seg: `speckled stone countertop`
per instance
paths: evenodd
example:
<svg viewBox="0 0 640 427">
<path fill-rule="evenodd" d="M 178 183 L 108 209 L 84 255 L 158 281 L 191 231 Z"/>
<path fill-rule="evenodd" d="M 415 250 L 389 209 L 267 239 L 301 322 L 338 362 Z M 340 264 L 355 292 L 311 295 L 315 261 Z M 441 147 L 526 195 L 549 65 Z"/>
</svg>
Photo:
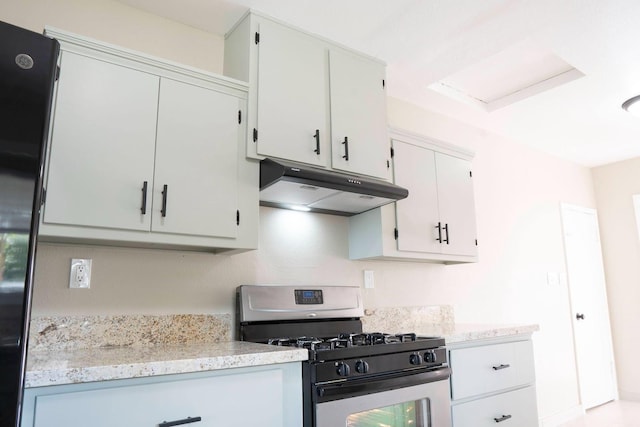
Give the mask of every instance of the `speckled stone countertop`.
<svg viewBox="0 0 640 427">
<path fill-rule="evenodd" d="M 226 342 L 182 345 L 166 345 L 139 347 L 111 347 L 50 351 L 38 351 L 30 352 L 27 363 L 26 388 L 130 378 L 147 377 L 157 375 L 175 374 L 274 364 L 307 360 L 309 352 L 304 349 L 279 347 L 270 345 L 230 341 Z"/>
<path fill-rule="evenodd" d="M 447 344 L 451 344 L 475 340 L 504 337 L 522 334 L 530 334 L 539 330 L 539 326 L 535 324 L 520 324 L 516 325 L 494 324 L 466 324 L 456 323 L 454 318 L 453 307 L 446 305 L 439 306 L 389 307 L 366 309 L 363 319 L 363 327 L 366 332 L 380 332 L 397 333 L 414 332 L 418 335 L 425 336 L 444 337 Z"/>
<path fill-rule="evenodd" d="M 504 337 L 523 334 L 530 334 L 539 330 L 539 326 L 535 324 L 519 325 L 504 325 L 482 324 L 464 324 L 454 323 L 452 324 L 445 324 L 423 325 L 415 332 L 419 335 L 424 336 L 435 336 L 444 337 L 446 344 L 451 344 L 484 339 Z"/>
<path fill-rule="evenodd" d="M 222 314 L 145 315 L 93 315 L 33 317 L 31 323 L 25 387 L 35 387 L 145 377 L 157 375 L 176 374 L 265 365 L 308 360 L 308 351 L 303 349 L 287 348 L 231 340 L 231 315 Z"/>
</svg>

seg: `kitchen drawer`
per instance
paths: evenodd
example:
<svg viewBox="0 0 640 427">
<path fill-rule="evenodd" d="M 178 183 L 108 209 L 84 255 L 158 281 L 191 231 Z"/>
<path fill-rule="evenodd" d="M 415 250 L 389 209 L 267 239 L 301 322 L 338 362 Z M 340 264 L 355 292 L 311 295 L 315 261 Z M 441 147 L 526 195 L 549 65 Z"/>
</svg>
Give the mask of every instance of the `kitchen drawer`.
<svg viewBox="0 0 640 427">
<path fill-rule="evenodd" d="M 456 400 L 518 386 L 535 383 L 535 378 L 532 343 L 528 340 L 508 343 L 456 349 L 450 350 L 450 364 L 452 368 L 451 386 L 452 390 L 452 399 Z"/>
<path fill-rule="evenodd" d="M 535 389 L 532 385 L 525 388 L 453 406 L 452 411 L 453 426 L 458 427 L 538 427 Z"/>
<path fill-rule="evenodd" d="M 171 381 L 140 385 L 104 388 L 93 390 L 36 396 L 34 427 L 146 427 L 155 427 L 166 421 L 174 421 L 201 416 L 201 421 L 186 425 L 196 427 L 243 427 L 255 425 L 275 427 L 284 426 L 283 415 L 284 401 L 282 392 L 283 386 L 282 370 L 273 369 L 265 371 L 194 379 Z"/>
</svg>

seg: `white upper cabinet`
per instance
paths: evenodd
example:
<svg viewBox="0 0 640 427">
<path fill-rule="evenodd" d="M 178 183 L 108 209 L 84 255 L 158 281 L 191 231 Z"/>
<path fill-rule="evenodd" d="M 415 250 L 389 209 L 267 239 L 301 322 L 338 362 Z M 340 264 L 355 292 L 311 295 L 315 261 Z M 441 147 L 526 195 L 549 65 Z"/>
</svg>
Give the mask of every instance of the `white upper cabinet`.
<svg viewBox="0 0 640 427">
<path fill-rule="evenodd" d="M 46 205 L 44 220 L 48 223 L 140 230 L 149 230 L 150 216 L 141 214 L 142 190 L 145 181 L 150 183 L 153 177 L 159 77 L 125 67 L 70 52 L 63 51 L 61 55 L 61 72 L 58 84 L 53 129 L 52 147 L 50 151 Z"/>
<path fill-rule="evenodd" d="M 408 259 L 422 261 L 449 263 L 476 262 L 478 254 L 471 163 L 472 154 L 457 147 L 400 131 L 393 131 L 393 163 L 394 183 L 408 189 L 409 195 L 406 199 L 349 218 L 349 243 L 351 259 Z"/>
<path fill-rule="evenodd" d="M 396 215 L 397 229 L 403 231 L 402 236 L 398 235 L 397 245 L 399 251 L 437 253 L 441 251 L 441 244 L 437 239 L 437 232 L 436 227 L 439 221 L 438 190 L 438 184 L 436 178 L 435 152 L 416 145 L 393 140 L 394 157 L 393 158 L 395 183 L 409 190 L 409 197 L 398 201 L 396 207 Z"/>
<path fill-rule="evenodd" d="M 387 161 L 389 157 L 389 141 L 387 133 L 386 110 L 386 93 L 384 88 L 385 66 L 347 52 L 332 49 L 330 53 L 330 78 L 332 167 L 343 171 L 382 178 L 386 178 L 388 174 Z"/>
<path fill-rule="evenodd" d="M 381 62 L 257 13 L 249 12 L 225 37 L 224 73 L 230 77 L 248 81 L 252 89 L 249 95 L 249 133 L 247 143 L 247 153 L 251 158 L 275 157 L 382 179 L 390 179 L 390 170 L 387 162 L 390 156 L 386 117 L 386 93 L 383 85 L 385 65 Z"/>
<path fill-rule="evenodd" d="M 238 164 L 234 160 L 238 158 L 238 142 L 239 134 L 238 113 L 241 101 L 236 97 L 193 85 L 163 78 L 160 87 L 153 198 L 152 231 L 208 236 L 236 237 L 237 230 L 236 217 L 238 193 Z"/>
<path fill-rule="evenodd" d="M 258 63 L 257 153 L 261 155 L 283 158 L 320 166 L 326 165 L 329 153 L 327 149 L 329 114 L 327 99 L 328 84 L 327 73 L 328 62 L 327 49 L 309 36 L 265 20 L 259 24 L 260 37 Z"/>
<path fill-rule="evenodd" d="M 184 248 L 210 251 L 255 249 L 257 245 L 259 168 L 257 162 L 246 158 L 246 83 L 175 65 L 124 49 L 52 30 L 47 31 L 61 42 L 60 78 L 56 90 L 45 178 L 46 195 L 39 236 L 42 241 L 83 242 L 131 246 Z"/>
</svg>

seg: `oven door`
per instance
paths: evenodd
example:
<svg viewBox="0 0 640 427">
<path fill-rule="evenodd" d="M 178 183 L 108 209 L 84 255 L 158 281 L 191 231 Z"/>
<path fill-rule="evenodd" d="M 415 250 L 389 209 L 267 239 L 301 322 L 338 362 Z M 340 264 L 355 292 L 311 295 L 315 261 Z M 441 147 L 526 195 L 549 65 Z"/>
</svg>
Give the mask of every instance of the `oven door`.
<svg viewBox="0 0 640 427">
<path fill-rule="evenodd" d="M 443 368 L 432 372 L 406 375 L 389 379 L 362 381 L 332 385 L 319 386 L 317 390 L 321 401 L 315 405 L 315 427 L 334 427 L 338 426 L 357 427 L 391 426 L 396 427 L 451 427 L 449 375 L 450 377 L 450 368 Z"/>
</svg>

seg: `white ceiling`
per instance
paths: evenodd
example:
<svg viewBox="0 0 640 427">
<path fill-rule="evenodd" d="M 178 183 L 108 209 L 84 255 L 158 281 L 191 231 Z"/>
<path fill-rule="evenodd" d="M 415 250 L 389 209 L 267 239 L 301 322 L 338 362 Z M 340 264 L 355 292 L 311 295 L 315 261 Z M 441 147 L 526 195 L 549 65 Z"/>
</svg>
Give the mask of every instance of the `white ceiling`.
<svg viewBox="0 0 640 427">
<path fill-rule="evenodd" d="M 222 36 L 248 8 L 253 8 L 302 28 L 387 61 L 388 94 L 550 153 L 589 166 L 594 166 L 640 156 L 640 118 L 632 116 L 619 108 L 623 101 L 640 93 L 640 0 L 288 0 L 119 0 L 124 3 Z M 519 46 L 530 46 L 550 52 L 583 73 L 583 77 L 490 112 L 448 97 L 427 87 L 505 51 L 512 51 Z"/>
</svg>

